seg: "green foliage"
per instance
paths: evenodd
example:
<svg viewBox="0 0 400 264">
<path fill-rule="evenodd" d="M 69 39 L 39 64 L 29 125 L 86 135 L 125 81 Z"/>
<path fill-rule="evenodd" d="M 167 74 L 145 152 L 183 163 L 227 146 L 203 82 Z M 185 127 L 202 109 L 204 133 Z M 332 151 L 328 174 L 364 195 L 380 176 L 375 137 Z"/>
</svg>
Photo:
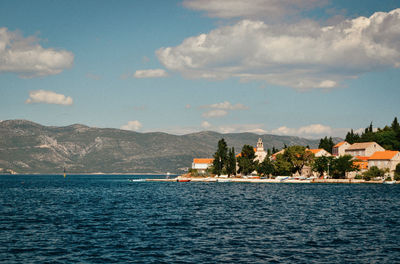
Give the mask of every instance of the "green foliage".
<svg viewBox="0 0 400 264">
<path fill-rule="evenodd" d="M 354 179 L 363 179 L 363 176 L 359 174 L 357 174 Z"/>
<path fill-rule="evenodd" d="M 256 168 L 255 155 L 254 149 L 252 146 L 248 145 L 244 145 L 241 152 L 241 156 L 237 158 L 238 164 L 239 167 L 238 172 L 243 174 L 244 175 L 248 175 L 253 172 Z"/>
<path fill-rule="evenodd" d="M 270 159 L 270 157 L 268 156 L 260 163 L 259 163 L 256 169 L 258 174 L 262 175 L 263 176 L 267 176 L 273 174 L 275 170 L 274 165 Z"/>
<path fill-rule="evenodd" d="M 227 154 L 228 150 L 227 148 L 227 144 L 223 138 L 222 139 L 218 141 L 218 147 L 216 152 L 213 156 L 214 159 L 213 164 L 213 173 L 217 175 L 221 175 L 226 167 L 228 155 Z"/>
<path fill-rule="evenodd" d="M 385 170 L 379 168 L 375 166 L 372 166 L 369 170 L 363 173 L 363 178 L 367 181 L 371 180 L 373 178 L 379 177 L 383 177 L 385 173 Z"/>
<path fill-rule="evenodd" d="M 346 141 L 351 144 L 361 142 L 376 142 L 380 145 L 386 149 L 391 150 L 400 150 L 400 126 L 398 122 L 397 117 L 395 117 L 390 127 L 386 125 L 383 129 L 379 128 L 377 131 L 373 132 L 373 126 L 372 121 L 369 126 L 365 128 L 364 132 L 360 136 L 352 131 L 347 133 L 346 137 Z"/>
<path fill-rule="evenodd" d="M 291 164 L 292 168 L 292 173 L 296 173 L 297 172 L 301 173 L 303 167 L 307 165 L 310 165 L 314 158 L 314 154 L 310 151 L 306 151 L 306 148 L 303 146 L 289 146 L 285 151 L 283 155 L 284 158 Z"/>
<path fill-rule="evenodd" d="M 199 175 L 198 170 L 196 169 L 190 168 L 188 171 L 189 174 L 190 172 L 190 175 L 195 177 Z"/>
<path fill-rule="evenodd" d="M 314 159 L 314 161 L 312 165 L 312 170 L 319 173 L 320 177 L 321 176 L 325 173 L 323 172 L 328 172 L 329 167 L 332 163 L 333 165 L 333 157 L 330 157 L 322 156 Z"/>
<path fill-rule="evenodd" d="M 344 155 L 332 160 L 331 169 L 331 174 L 333 178 L 338 179 L 344 179 L 346 175 L 347 172 L 357 171 L 359 170 L 358 166 L 354 165 L 353 162 L 353 157 L 350 155 Z"/>
<path fill-rule="evenodd" d="M 328 139 L 327 135 L 325 138 L 321 138 L 320 141 L 318 148 L 321 148 L 326 150 L 327 152 L 332 153 L 332 149 L 335 144 L 334 143 L 332 137 L 329 137 Z"/>
<path fill-rule="evenodd" d="M 276 176 L 290 176 L 292 173 L 292 166 L 290 162 L 282 155 L 284 154 L 278 154 L 277 156 L 276 154 L 276 159 L 274 162 L 274 173 L 272 173 Z"/>
<path fill-rule="evenodd" d="M 353 144 L 359 141 L 360 140 L 360 136 L 356 133 L 355 134 L 352 128 L 351 131 L 347 133 L 345 140 L 346 141 L 351 144 Z"/>
<path fill-rule="evenodd" d="M 233 148 L 229 149 L 228 155 L 227 166 L 226 164 L 226 169 L 228 176 L 232 175 L 236 175 L 236 160 L 234 148 L 232 147 Z"/>
</svg>

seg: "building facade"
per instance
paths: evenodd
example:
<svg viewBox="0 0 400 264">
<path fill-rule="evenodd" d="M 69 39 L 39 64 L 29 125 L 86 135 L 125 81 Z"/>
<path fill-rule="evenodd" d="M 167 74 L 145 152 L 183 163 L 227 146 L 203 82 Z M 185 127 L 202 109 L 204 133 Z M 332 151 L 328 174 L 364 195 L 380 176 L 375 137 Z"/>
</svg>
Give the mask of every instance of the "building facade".
<svg viewBox="0 0 400 264">
<path fill-rule="evenodd" d="M 372 156 L 375 152 L 380 151 L 385 151 L 385 149 L 375 142 L 364 142 L 360 143 L 355 143 L 353 144 L 345 150 L 345 155 L 350 155 L 354 157 L 359 156 L 363 156 L 368 157 Z"/>
<path fill-rule="evenodd" d="M 345 150 L 349 148 L 352 145 L 345 141 L 344 141 L 337 143 L 332 149 L 332 155 L 335 156 L 341 156 L 345 155 Z"/>
</svg>

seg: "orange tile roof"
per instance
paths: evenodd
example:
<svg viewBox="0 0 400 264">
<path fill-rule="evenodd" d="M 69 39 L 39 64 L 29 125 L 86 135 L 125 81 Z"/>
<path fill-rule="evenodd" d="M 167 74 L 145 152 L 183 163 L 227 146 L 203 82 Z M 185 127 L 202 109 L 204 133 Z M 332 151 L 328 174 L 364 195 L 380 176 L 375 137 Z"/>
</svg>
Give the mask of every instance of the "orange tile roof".
<svg viewBox="0 0 400 264">
<path fill-rule="evenodd" d="M 354 161 L 353 164 L 357 166 L 359 166 L 357 167 L 361 170 L 365 170 L 368 169 L 368 162 L 366 161 Z"/>
<path fill-rule="evenodd" d="M 366 161 L 370 158 L 367 156 L 356 156 L 355 158 L 359 160 Z"/>
<path fill-rule="evenodd" d="M 373 155 L 369 157 L 369 160 L 391 160 L 395 155 L 399 153 L 399 151 L 378 151 L 373 154 Z"/>
<path fill-rule="evenodd" d="M 307 150 L 313 153 L 313 154 L 317 154 L 319 152 L 323 150 L 324 149 L 309 149 Z"/>
<path fill-rule="evenodd" d="M 342 146 L 345 142 L 346 144 L 346 141 L 344 141 L 337 143 L 334 147 L 334 148 Z"/>
<path fill-rule="evenodd" d="M 209 164 L 213 163 L 213 160 L 215 159 L 209 158 L 195 158 L 194 160 L 193 158 L 193 163 L 200 164 Z"/>
</svg>

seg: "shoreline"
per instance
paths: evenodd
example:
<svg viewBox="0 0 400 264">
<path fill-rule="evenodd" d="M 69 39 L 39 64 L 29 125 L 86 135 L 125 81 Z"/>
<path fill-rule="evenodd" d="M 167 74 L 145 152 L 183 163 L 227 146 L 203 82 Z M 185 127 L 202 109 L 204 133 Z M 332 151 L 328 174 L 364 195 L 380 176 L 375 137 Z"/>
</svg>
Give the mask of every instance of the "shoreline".
<svg viewBox="0 0 400 264">
<path fill-rule="evenodd" d="M 228 182 L 237 183 L 302 183 L 313 184 L 317 183 L 322 184 L 384 184 L 383 180 L 375 181 L 370 181 L 351 179 L 323 179 L 301 180 L 289 179 L 285 180 L 267 179 L 255 179 L 233 178 L 177 178 L 170 179 L 145 179 L 145 181 L 150 182 L 178 182 L 178 179 L 186 179 L 191 181 L 189 182 L 211 182 L 224 183 Z M 400 184 L 400 182 L 395 182 L 395 184 Z"/>
</svg>

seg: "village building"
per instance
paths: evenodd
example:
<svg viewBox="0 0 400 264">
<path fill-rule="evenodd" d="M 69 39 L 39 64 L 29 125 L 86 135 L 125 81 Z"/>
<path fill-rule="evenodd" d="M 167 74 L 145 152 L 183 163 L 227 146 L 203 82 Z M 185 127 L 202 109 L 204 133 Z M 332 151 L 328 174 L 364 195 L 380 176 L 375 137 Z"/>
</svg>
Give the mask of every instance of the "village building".
<svg viewBox="0 0 400 264">
<path fill-rule="evenodd" d="M 197 170 L 199 174 L 204 174 L 209 167 L 213 164 L 213 160 L 215 159 L 209 158 L 195 158 L 194 160 L 193 158 L 192 169 L 193 169 Z"/>
<path fill-rule="evenodd" d="M 257 147 L 255 149 L 255 156 L 256 156 L 255 160 L 261 163 L 261 161 L 262 163 L 267 156 L 267 152 L 264 149 L 263 142 L 261 138 L 259 138 L 257 143 Z"/>
<path fill-rule="evenodd" d="M 337 143 L 332 149 L 332 155 L 335 156 L 341 156 L 345 155 L 345 150 L 349 148 L 352 145 L 345 141 L 344 141 Z"/>
<path fill-rule="evenodd" d="M 359 156 L 364 156 L 368 157 L 372 156 L 375 152 L 380 151 L 385 151 L 385 149 L 375 142 L 363 142 L 361 143 L 355 143 L 346 149 L 345 148 L 345 153 L 346 155 L 350 155 L 354 157 Z"/>
<path fill-rule="evenodd" d="M 391 151 L 385 150 L 387 151 L 378 151 L 368 158 L 368 167 L 371 168 L 372 166 L 376 166 L 380 169 L 387 169 L 389 170 L 389 174 L 393 176 L 395 171 L 396 165 L 400 163 L 400 152 L 398 151 Z"/>
<path fill-rule="evenodd" d="M 315 157 L 319 157 L 326 156 L 324 157 L 332 156 L 331 154 L 324 149 L 309 149 L 307 150 L 313 153 Z"/>
</svg>

